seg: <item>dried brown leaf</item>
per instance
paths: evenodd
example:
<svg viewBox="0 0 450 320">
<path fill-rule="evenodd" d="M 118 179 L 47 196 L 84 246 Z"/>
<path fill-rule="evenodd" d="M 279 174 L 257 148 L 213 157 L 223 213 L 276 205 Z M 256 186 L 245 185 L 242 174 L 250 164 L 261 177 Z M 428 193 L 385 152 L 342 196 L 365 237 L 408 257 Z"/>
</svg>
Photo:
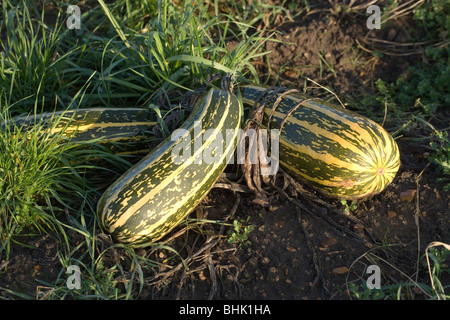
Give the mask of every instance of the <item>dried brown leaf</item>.
<svg viewBox="0 0 450 320">
<path fill-rule="evenodd" d="M 338 267 L 333 269 L 332 272 L 332 273 L 342 275 L 342 274 L 346 274 L 349 270 L 347 267 L 343 266 L 344 267 Z"/>
<path fill-rule="evenodd" d="M 416 189 L 409 189 L 400 193 L 400 200 L 402 201 L 406 201 L 411 202 L 413 200 L 415 195 L 417 191 Z"/>
</svg>

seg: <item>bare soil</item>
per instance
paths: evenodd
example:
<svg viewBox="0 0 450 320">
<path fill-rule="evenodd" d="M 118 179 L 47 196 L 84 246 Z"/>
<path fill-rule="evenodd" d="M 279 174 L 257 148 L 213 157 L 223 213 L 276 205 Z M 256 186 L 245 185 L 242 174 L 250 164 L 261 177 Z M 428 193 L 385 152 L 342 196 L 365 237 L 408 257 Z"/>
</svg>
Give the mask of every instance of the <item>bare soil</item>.
<svg viewBox="0 0 450 320">
<path fill-rule="evenodd" d="M 221 188 L 213 189 L 201 207 L 192 214 L 209 219 L 222 219 L 233 212 L 229 220 L 244 219 L 244 225 L 254 224 L 254 229 L 249 235 L 250 244 L 243 246 L 228 243 L 227 233 L 231 228 L 213 224 L 203 226 L 202 233 L 192 229 L 169 243 L 188 259 L 189 269 L 181 268 L 173 272 L 163 268 L 158 275 L 149 272 L 140 299 L 301 299 L 350 299 L 348 284 L 352 282 L 361 285 L 368 279 L 364 269 L 371 264 L 379 265 L 382 273 L 381 285 L 405 282 L 411 279 L 420 283 L 431 284 L 423 258 L 426 246 L 433 241 L 450 242 L 450 194 L 443 191 L 443 184 L 435 182 L 439 175 L 426 158 L 428 140 L 416 141 L 410 138 L 421 137 L 423 128 L 417 128 L 398 140 L 402 165 L 393 183 L 381 194 L 362 202 L 347 216 L 338 213 L 345 209 L 339 201 L 321 196 L 306 188 L 303 195 L 288 186 L 286 193 L 293 201 L 274 188 L 267 188 L 269 204 L 262 205 L 253 192 L 234 192 Z M 331 11 L 322 11 L 296 21 L 288 21 L 277 27 L 277 38 L 283 42 L 266 42 L 266 49 L 271 51 L 267 60 L 262 60 L 258 65 L 262 80 L 267 78 L 287 86 L 303 88 L 306 76 L 332 89 L 342 97 L 351 99 L 374 93 L 374 83 L 379 77 L 390 82 L 406 71 L 409 65 L 422 59 L 421 55 L 375 57 L 357 46 L 367 34 L 364 16 L 333 15 Z M 52 283 L 62 269 L 57 254 L 59 246 L 51 236 L 46 235 L 23 240 L 30 246 L 13 245 L 6 272 L 0 273 L 0 295 L 14 298 L 6 289 L 37 296 L 41 280 Z M 400 20 L 379 31 L 377 37 L 391 41 L 409 41 L 409 22 Z M 140 249 L 140 254 L 149 254 L 156 260 L 163 261 L 169 253 Z M 413 299 L 427 299 L 420 290 L 414 289 L 409 293 Z M 335 72 L 323 64 L 321 70 L 318 51 Z M 442 283 L 449 285 L 450 278 L 443 274 Z M 312 195 L 317 196 L 322 202 L 312 201 Z M 7 265 L 2 260 L 0 270 Z"/>
</svg>

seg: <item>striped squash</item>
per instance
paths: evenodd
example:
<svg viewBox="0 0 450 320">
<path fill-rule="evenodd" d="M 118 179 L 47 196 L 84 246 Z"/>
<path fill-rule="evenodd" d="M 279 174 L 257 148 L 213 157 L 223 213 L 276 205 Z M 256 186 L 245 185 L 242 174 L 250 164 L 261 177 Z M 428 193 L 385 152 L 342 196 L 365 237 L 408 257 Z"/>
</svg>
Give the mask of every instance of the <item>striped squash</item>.
<svg viewBox="0 0 450 320">
<path fill-rule="evenodd" d="M 331 104 L 319 99 L 309 99 L 297 92 L 291 93 L 276 93 L 271 97 L 265 107 L 263 125 L 272 128 L 281 129 L 279 143 L 279 156 L 280 166 L 299 180 L 330 196 L 348 199 L 358 199 L 377 194 L 386 188 L 393 180 L 399 168 L 400 162 L 399 149 L 392 136 L 374 121 L 338 106 Z M 243 102 L 252 106 L 260 98 L 267 95 L 266 87 L 254 85 L 247 85 L 242 88 Z"/>
<path fill-rule="evenodd" d="M 226 167 L 228 160 L 234 152 L 241 122 L 241 106 L 234 94 L 228 91 L 212 88 L 197 101 L 190 115 L 183 124 L 172 136 L 183 133 L 179 138 L 169 137 L 125 173 L 106 190 L 98 202 L 97 211 L 102 229 L 117 241 L 131 245 L 146 245 L 158 240 L 181 222 L 199 203 L 210 190 Z"/>
<path fill-rule="evenodd" d="M 150 121 L 151 113 L 148 109 L 142 108 L 89 108 L 50 112 L 46 112 L 40 115 L 18 116 L 11 119 L 7 125 L 19 127 L 22 132 L 35 125 L 40 125 L 42 129 L 51 134 L 57 134 L 63 131 L 63 137 L 69 138 L 74 142 L 83 142 L 95 139 L 101 144 L 107 147 L 117 154 L 146 154 L 150 151 L 148 145 L 152 135 L 145 133 L 149 131 L 158 123 L 154 121 Z"/>
</svg>

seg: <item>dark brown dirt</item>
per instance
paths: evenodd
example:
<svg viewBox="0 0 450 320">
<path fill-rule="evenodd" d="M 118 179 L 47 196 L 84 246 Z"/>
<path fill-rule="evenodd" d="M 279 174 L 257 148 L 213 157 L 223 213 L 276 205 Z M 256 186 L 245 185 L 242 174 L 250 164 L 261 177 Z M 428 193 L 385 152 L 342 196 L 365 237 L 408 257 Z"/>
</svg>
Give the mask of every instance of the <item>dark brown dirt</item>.
<svg viewBox="0 0 450 320">
<path fill-rule="evenodd" d="M 232 219 L 244 219 L 244 225 L 255 225 L 249 236 L 250 245 L 240 247 L 228 243 L 225 236 L 211 237 L 216 243 L 190 262 L 189 270 L 182 269 L 172 275 L 167 283 L 155 283 L 158 279 L 150 275 L 139 298 L 144 299 L 298 299 L 351 299 L 346 287 L 351 281 L 361 286 L 368 277 L 364 272 L 368 265 L 375 264 L 381 267 L 383 285 L 399 283 L 410 277 L 420 283 L 430 284 L 429 278 L 421 258 L 427 245 L 433 241 L 450 242 L 450 194 L 443 191 L 443 184 L 435 182 L 439 175 L 423 156 L 428 141 L 416 142 L 410 139 L 399 139 L 402 165 L 393 183 L 381 194 L 357 204 L 357 208 L 350 213 L 359 223 L 338 214 L 332 207 L 342 210 L 343 206 L 336 200 L 322 198 L 330 207 L 309 201 L 303 196 L 289 192 L 309 210 L 300 209 L 275 190 L 271 189 L 270 206 L 256 205 L 254 193 L 240 193 L 239 205 Z M 304 88 L 304 76 L 332 89 L 342 97 L 354 98 L 374 93 L 374 83 L 379 77 L 390 82 L 405 71 L 410 64 L 421 59 L 421 55 L 376 57 L 357 46 L 367 33 L 363 17 L 336 16 L 329 12 L 319 12 L 304 19 L 287 23 L 277 28 L 280 32 L 276 37 L 284 43 L 267 42 L 266 49 L 271 50 L 267 60 L 262 60 L 258 65 L 262 80 L 269 76 L 269 83 Z M 49 235 L 28 241 L 31 248 L 13 245 L 6 272 L 0 273 L 0 295 L 12 297 L 5 289 L 36 295 L 39 279 L 52 283 L 61 267 L 57 257 L 58 244 Z M 203 217 L 210 219 L 220 219 L 229 214 L 237 196 L 228 190 L 217 188 L 212 191 L 204 202 Z M 187 257 L 204 246 L 209 231 L 216 235 L 220 230 L 218 225 L 206 225 L 203 233 L 193 231 L 172 241 L 171 245 Z M 397 21 L 378 33 L 381 39 L 409 40 L 404 21 Z M 415 288 L 412 293 L 414 299 L 428 298 Z M 166 256 L 157 252 L 151 254 L 155 259 L 163 260 Z M 411 199 L 404 198 L 403 192 L 415 194 Z M 443 283 L 448 285 L 450 280 L 444 276 Z M 0 262 L 0 272 L 7 265 Z M 326 66 L 319 53 L 332 68 Z M 335 224 L 323 217 L 328 216 Z"/>
</svg>

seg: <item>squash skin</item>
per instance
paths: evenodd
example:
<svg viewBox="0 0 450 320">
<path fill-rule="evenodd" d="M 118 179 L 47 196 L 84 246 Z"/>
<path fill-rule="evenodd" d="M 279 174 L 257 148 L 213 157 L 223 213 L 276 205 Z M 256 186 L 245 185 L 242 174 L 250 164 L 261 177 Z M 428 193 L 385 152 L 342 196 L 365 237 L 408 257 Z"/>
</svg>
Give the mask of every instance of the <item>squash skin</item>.
<svg viewBox="0 0 450 320">
<path fill-rule="evenodd" d="M 265 106 L 263 125 L 273 129 L 281 129 L 279 151 L 280 166 L 299 180 L 328 196 L 352 200 L 370 197 L 383 191 L 393 180 L 400 166 L 400 153 L 396 142 L 388 132 L 374 121 L 336 105 L 317 99 L 310 99 L 298 93 L 276 93 Z M 252 106 L 269 88 L 256 85 L 242 86 L 243 103 Z M 277 98 L 281 98 L 281 102 L 274 107 Z"/>
<path fill-rule="evenodd" d="M 169 137 L 125 173 L 106 190 L 100 199 L 97 206 L 97 212 L 102 229 L 109 234 L 117 241 L 131 246 L 148 245 L 160 239 L 181 222 L 200 202 L 208 193 L 224 170 L 231 155 L 235 149 L 241 124 L 242 110 L 240 103 L 232 92 L 212 88 L 203 96 L 199 99 L 190 115 L 179 129 L 189 135 L 184 139 L 173 140 Z M 224 145 L 222 140 L 223 151 L 219 162 L 207 163 L 202 158 L 208 147 L 212 146 L 214 139 L 221 137 L 225 138 L 227 129 L 233 131 L 232 140 Z M 185 147 L 189 147 L 192 152 L 187 161 L 174 161 L 173 155 L 175 150 L 181 150 L 183 141 Z M 207 138 L 204 134 L 209 128 L 211 133 Z M 201 120 L 201 128 L 197 127 Z"/>
<path fill-rule="evenodd" d="M 14 131 L 16 127 L 25 132 L 36 125 L 41 125 L 42 131 L 52 135 L 62 133 L 63 139 L 69 139 L 73 142 L 84 142 L 95 139 L 100 144 L 109 149 L 114 153 L 120 155 L 140 155 L 149 153 L 149 144 L 152 139 L 151 134 L 147 133 L 158 123 L 151 120 L 151 112 L 145 108 L 86 108 L 52 112 L 46 112 L 36 116 L 31 115 L 14 117 L 6 123 Z M 6 124 L 2 123 L 2 128 Z"/>
</svg>

